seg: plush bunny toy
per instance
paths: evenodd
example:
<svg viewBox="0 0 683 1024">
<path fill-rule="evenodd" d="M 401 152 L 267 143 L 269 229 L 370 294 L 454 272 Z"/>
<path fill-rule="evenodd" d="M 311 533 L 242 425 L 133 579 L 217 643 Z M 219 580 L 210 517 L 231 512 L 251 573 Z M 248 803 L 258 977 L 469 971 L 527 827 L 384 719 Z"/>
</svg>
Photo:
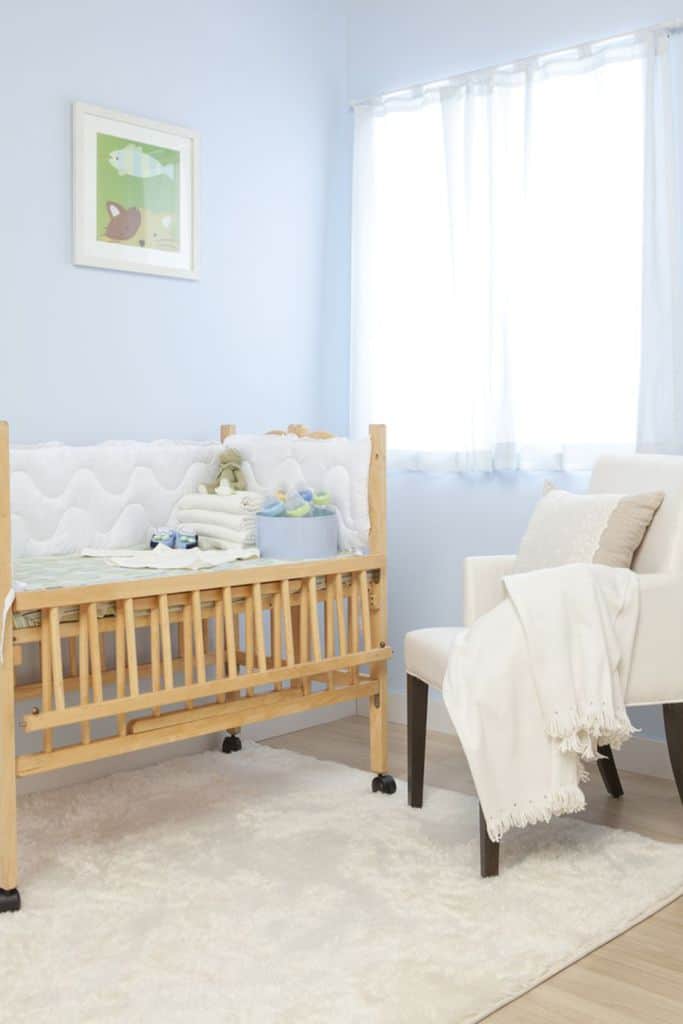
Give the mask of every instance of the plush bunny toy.
<svg viewBox="0 0 683 1024">
<path fill-rule="evenodd" d="M 221 450 L 218 473 L 214 484 L 200 485 L 199 489 L 201 493 L 207 493 L 212 494 L 218 491 L 246 491 L 248 487 L 241 468 L 242 458 L 240 452 L 235 449 L 229 448 Z"/>
</svg>

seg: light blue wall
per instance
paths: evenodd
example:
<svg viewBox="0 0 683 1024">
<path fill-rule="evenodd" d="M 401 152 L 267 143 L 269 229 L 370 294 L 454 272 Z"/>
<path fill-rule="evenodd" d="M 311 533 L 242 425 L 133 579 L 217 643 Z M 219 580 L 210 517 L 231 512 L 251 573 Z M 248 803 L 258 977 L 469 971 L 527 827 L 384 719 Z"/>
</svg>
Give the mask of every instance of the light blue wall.
<svg viewBox="0 0 683 1024">
<path fill-rule="evenodd" d="M 213 437 L 222 419 L 258 430 L 297 419 L 344 431 L 347 425 L 350 138 L 347 100 L 682 15 L 683 0 L 581 0 L 577 3 L 485 0 L 349 0 L 348 39 L 343 0 L 151 0 L 122 0 L 113 8 L 82 0 L 23 0 L 0 11 L 0 90 L 6 142 L 0 166 L 2 217 L 0 336 L 0 416 L 9 419 L 17 441 L 57 438 L 78 442 L 111 437 Z M 72 267 L 71 260 L 70 103 L 76 99 L 189 126 L 201 132 L 201 279 L 198 283 Z M 444 478 L 401 475 L 390 477 L 391 638 L 398 650 L 407 628 L 460 620 L 460 564 L 465 554 L 514 550 L 541 484 L 535 477 Z M 396 658 L 393 683 L 401 678 L 401 660 Z"/>
<path fill-rule="evenodd" d="M 399 88 L 650 25 L 683 16 L 683 0 L 548 0 L 541 4 L 533 0 L 477 0 L 350 0 L 348 85 L 350 101 Z M 397 653 L 391 668 L 391 688 L 403 687 L 402 639 L 406 631 L 420 626 L 458 624 L 462 622 L 461 593 L 462 560 L 466 555 L 515 552 L 542 486 L 543 474 L 495 474 L 480 477 L 444 476 L 398 473 L 389 477 L 390 640 Z M 664 737 L 659 710 L 634 712 L 634 720 L 647 736 Z M 585 485 L 585 476 L 556 481 L 577 490 Z"/>
<path fill-rule="evenodd" d="M 350 118 L 346 101 L 346 28 L 343 3 L 332 0 L 121 0 L 113 6 L 85 0 L 23 0 L 2 5 L 0 16 L 0 92 L 5 143 L 0 168 L 2 215 L 0 338 L 0 416 L 9 419 L 15 439 L 25 441 L 53 438 L 79 442 L 110 437 L 213 437 L 223 419 L 257 431 L 295 420 L 323 425 L 346 405 L 338 388 L 330 411 L 320 381 L 334 379 L 334 366 L 346 361 Z M 194 128 L 201 133 L 201 280 L 193 282 L 71 266 L 71 171 L 70 104 L 76 99 Z M 338 353 L 328 365 L 327 351 Z"/>
</svg>

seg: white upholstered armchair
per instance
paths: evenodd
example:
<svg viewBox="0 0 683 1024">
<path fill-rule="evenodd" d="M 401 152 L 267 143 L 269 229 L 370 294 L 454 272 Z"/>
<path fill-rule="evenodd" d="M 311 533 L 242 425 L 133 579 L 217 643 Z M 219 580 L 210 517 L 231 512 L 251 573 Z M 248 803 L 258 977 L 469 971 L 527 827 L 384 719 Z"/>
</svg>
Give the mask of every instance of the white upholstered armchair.
<svg viewBox="0 0 683 1024">
<path fill-rule="evenodd" d="M 588 489 L 594 493 L 634 494 L 658 490 L 665 492 L 664 500 L 633 562 L 633 569 L 640 577 L 640 614 L 626 699 L 628 707 L 663 704 L 666 738 L 675 781 L 683 802 L 683 456 L 636 455 L 627 457 L 603 457 L 596 463 Z M 427 707 L 429 686 L 441 688 L 450 648 L 459 629 L 447 627 L 416 630 L 405 635 L 408 713 L 408 797 L 410 806 L 422 807 Z M 504 597 L 502 578 L 513 568 L 516 556 L 489 556 L 464 559 L 464 616 L 466 626 L 496 606 Z M 480 810 L 481 875 L 486 876 L 498 874 L 499 847 L 489 839 Z M 624 795 L 610 747 L 599 747 L 605 758 L 597 762 L 607 789 L 613 798 Z"/>
</svg>

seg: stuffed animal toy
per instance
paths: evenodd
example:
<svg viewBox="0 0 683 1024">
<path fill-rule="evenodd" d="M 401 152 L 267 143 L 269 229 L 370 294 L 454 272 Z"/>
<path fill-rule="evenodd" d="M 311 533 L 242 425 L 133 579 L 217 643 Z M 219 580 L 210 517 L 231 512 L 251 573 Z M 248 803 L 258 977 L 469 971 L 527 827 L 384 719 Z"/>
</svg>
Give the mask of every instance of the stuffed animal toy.
<svg viewBox="0 0 683 1024">
<path fill-rule="evenodd" d="M 228 491 L 248 491 L 247 483 L 241 468 L 242 458 L 240 452 L 235 449 L 228 448 L 222 450 L 219 459 L 219 468 L 215 483 L 207 485 L 200 485 L 199 489 L 201 493 L 213 494 L 219 491 L 224 493 Z"/>
</svg>

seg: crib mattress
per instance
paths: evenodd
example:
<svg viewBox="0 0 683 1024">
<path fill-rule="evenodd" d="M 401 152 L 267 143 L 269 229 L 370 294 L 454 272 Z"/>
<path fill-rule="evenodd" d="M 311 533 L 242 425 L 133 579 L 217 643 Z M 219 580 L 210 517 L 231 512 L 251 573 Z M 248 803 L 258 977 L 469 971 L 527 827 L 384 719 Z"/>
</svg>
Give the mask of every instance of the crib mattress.
<svg viewBox="0 0 683 1024">
<path fill-rule="evenodd" d="M 22 557 L 15 560 L 13 570 L 15 590 L 24 592 L 48 589 L 70 588 L 156 578 L 172 575 L 182 575 L 182 571 L 169 572 L 165 570 L 146 568 L 130 569 L 108 564 L 102 558 L 84 557 L 77 554 L 34 557 Z M 273 559 L 250 559 L 192 570 L 192 573 L 214 573 L 260 566 L 284 564 Z M 41 623 L 41 612 L 37 611 L 14 612 L 14 628 L 36 627 Z M 98 618 L 112 616 L 116 613 L 114 602 L 104 602 L 97 605 Z M 77 621 L 79 614 L 78 607 L 60 609 L 60 621 Z"/>
</svg>

